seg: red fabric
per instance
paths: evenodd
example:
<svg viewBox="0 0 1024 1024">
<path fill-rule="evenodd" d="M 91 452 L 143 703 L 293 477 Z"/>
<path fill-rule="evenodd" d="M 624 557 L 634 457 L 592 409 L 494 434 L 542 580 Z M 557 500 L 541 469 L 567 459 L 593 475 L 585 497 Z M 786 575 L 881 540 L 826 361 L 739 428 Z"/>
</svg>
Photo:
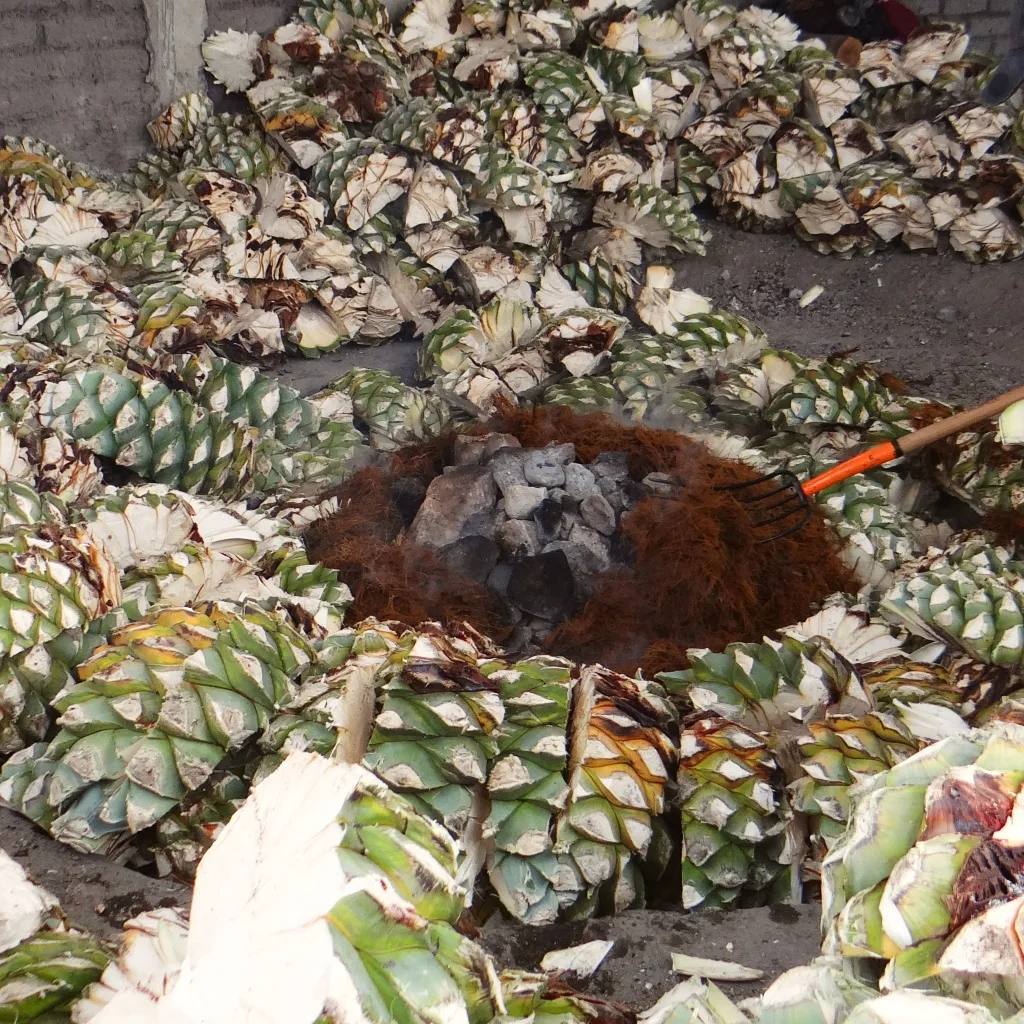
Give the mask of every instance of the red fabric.
<svg viewBox="0 0 1024 1024">
<path fill-rule="evenodd" d="M 881 0 L 883 10 L 890 24 L 898 34 L 900 39 L 905 41 L 908 37 L 921 23 L 920 19 L 908 8 L 897 0 Z"/>
</svg>

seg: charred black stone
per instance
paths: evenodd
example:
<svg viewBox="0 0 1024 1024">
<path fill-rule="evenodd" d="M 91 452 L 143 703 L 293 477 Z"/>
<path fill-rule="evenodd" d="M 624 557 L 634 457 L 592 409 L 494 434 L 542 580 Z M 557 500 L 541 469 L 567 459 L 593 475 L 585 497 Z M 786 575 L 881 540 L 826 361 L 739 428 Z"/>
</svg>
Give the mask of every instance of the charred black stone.
<svg viewBox="0 0 1024 1024">
<path fill-rule="evenodd" d="M 507 599 L 529 614 L 554 622 L 562 620 L 569 611 L 574 595 L 574 579 L 567 557 L 563 551 L 557 550 L 525 558 L 514 565 L 508 582 Z"/>
</svg>

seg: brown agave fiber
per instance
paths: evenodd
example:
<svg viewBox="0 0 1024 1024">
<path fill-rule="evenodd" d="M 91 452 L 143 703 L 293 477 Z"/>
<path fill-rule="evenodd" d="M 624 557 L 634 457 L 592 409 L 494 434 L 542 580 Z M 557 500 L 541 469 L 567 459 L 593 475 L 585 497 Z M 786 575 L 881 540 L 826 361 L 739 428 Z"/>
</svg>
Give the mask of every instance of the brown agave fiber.
<svg viewBox="0 0 1024 1024">
<path fill-rule="evenodd" d="M 577 614 L 560 625 L 548 640 L 551 652 L 630 673 L 641 667 L 647 675 L 687 665 L 687 647 L 721 648 L 736 640 L 757 640 L 774 629 L 804 619 L 829 593 L 856 588 L 852 575 L 839 556 L 837 542 L 816 509 L 804 530 L 770 543 L 758 543 L 766 534 L 754 528 L 749 510 L 717 485 L 749 479 L 755 474 L 745 465 L 713 457 L 704 447 L 677 433 L 623 424 L 604 414 L 580 415 L 565 407 L 518 408 L 504 403 L 493 426 L 516 436 L 524 447 L 541 447 L 552 442 L 573 442 L 580 460 L 588 463 L 603 451 L 624 451 L 629 455 L 631 476 L 638 481 L 651 472 L 671 473 L 682 485 L 676 499 L 646 499 L 622 520 L 623 539 L 634 563 L 628 568 L 603 575 L 593 598 Z M 305 536 L 309 557 L 338 570 L 355 595 L 352 617 L 393 618 L 412 623 L 433 619 L 448 623 L 464 620 L 498 640 L 509 633 L 495 600 L 487 589 L 455 576 L 431 551 L 401 541 L 402 519 L 388 493 L 388 476 L 418 475 L 427 483 L 450 460 L 451 440 L 447 439 L 398 453 L 388 472 L 363 470 L 337 491 L 343 509 L 311 527 Z"/>
</svg>

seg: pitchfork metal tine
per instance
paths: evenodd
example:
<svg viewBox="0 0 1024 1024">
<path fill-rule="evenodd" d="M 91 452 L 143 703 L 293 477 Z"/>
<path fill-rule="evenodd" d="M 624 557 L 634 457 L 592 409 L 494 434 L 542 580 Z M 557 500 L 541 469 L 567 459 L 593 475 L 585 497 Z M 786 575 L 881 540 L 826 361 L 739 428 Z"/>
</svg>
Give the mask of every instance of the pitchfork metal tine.
<svg viewBox="0 0 1024 1024">
<path fill-rule="evenodd" d="M 756 505 L 761 513 L 776 512 L 772 515 L 752 521 L 753 528 L 759 529 L 790 518 L 799 514 L 799 521 L 787 529 L 758 540 L 758 543 L 767 543 L 779 540 L 800 530 L 810 521 L 811 513 L 806 496 L 798 479 L 790 470 L 780 470 L 770 474 L 733 484 L 721 485 L 715 489 L 734 492 L 737 500 L 746 505 Z M 741 492 L 776 480 L 780 482 L 780 486 L 764 491 L 746 494 Z M 768 499 L 776 498 L 781 494 L 786 495 L 778 500 L 765 504 Z"/>
</svg>

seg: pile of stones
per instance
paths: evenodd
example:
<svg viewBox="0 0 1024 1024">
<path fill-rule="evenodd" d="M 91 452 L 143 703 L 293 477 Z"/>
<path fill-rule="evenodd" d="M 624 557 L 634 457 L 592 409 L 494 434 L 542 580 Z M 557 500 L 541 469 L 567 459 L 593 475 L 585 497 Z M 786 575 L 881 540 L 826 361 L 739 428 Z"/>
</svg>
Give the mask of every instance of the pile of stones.
<svg viewBox="0 0 1024 1024">
<path fill-rule="evenodd" d="M 621 518 L 649 493 L 660 493 L 672 484 L 654 474 L 640 483 L 631 478 L 625 452 L 603 452 L 587 465 L 579 461 L 572 443 L 556 443 L 540 449 L 523 448 L 513 435 L 498 433 L 456 439 L 454 462 L 428 485 L 407 533 L 408 541 L 434 550 L 455 574 L 485 585 L 500 598 L 515 629 L 505 646 L 511 651 L 528 653 L 537 648 L 557 624 L 577 610 L 593 592 L 597 575 L 627 564 L 629 555 L 619 529 Z"/>
</svg>

